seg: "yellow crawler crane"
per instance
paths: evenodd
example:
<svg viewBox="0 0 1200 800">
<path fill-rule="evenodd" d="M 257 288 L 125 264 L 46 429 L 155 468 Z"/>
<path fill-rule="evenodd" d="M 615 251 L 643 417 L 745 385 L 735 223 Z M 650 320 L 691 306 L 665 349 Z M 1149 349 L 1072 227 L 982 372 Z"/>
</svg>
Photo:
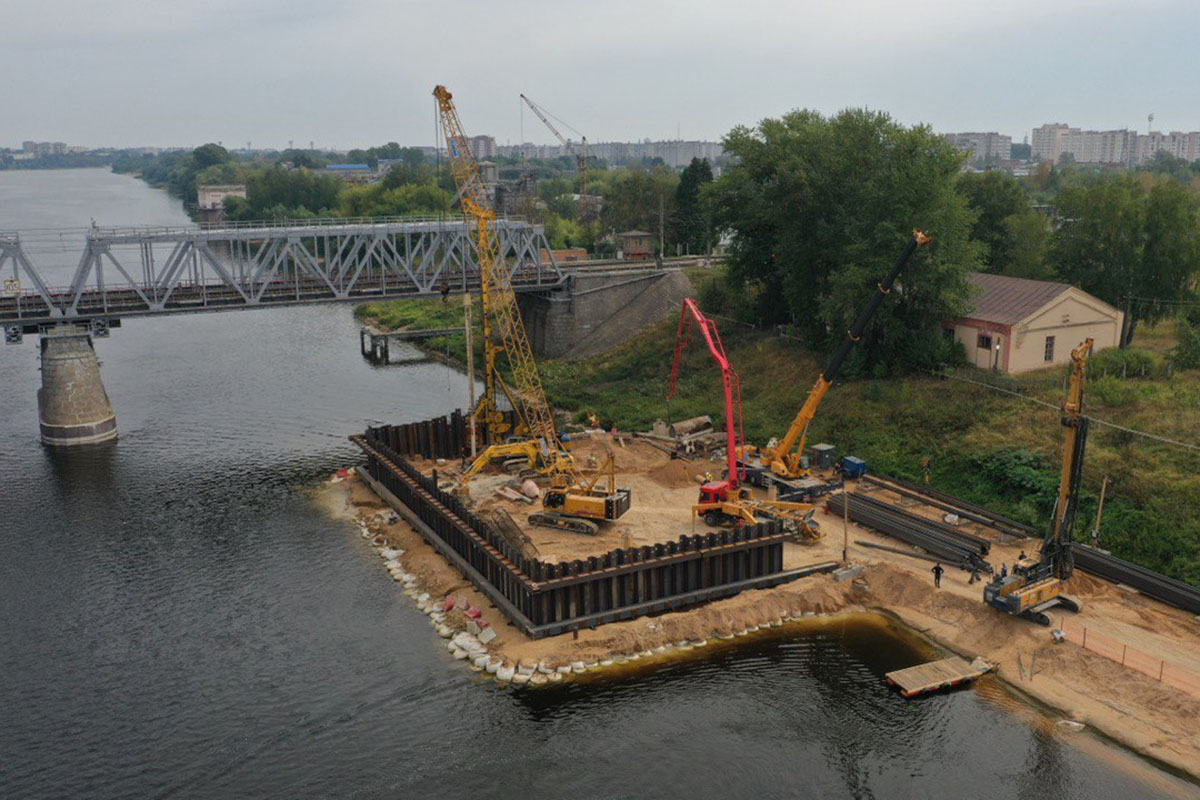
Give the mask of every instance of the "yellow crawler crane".
<svg viewBox="0 0 1200 800">
<path fill-rule="evenodd" d="M 449 91 L 439 84 L 433 93 L 438 102 L 440 120 L 455 181 L 459 188 L 463 212 L 474 222 L 473 237 L 480 270 L 485 360 L 485 394 L 472 414 L 488 424 L 490 444 L 460 477 L 461 488 L 492 460 L 523 456 L 531 468 L 550 477 L 551 485 L 544 498 L 545 512 L 536 516 L 535 524 L 575 531 L 580 520 L 614 520 L 630 508 L 630 490 L 617 488 L 612 480 L 601 490 L 593 482 L 583 485 L 573 459 L 559 437 L 518 307 L 509 272 L 493 229 L 496 216 Z M 497 386 L 509 397 L 519 419 L 518 429 L 527 431 L 527 438 L 505 442 L 495 437 L 493 423 L 503 419 L 496 403 Z M 497 357 L 502 353 L 507 358 L 514 386 L 505 386 L 497 371 Z"/>
<path fill-rule="evenodd" d="M 771 481 L 772 476 L 788 480 L 805 477 L 811 473 L 802 461 L 808 429 L 820 404 L 850 351 L 861 337 L 868 323 L 886 295 L 890 292 L 895 279 L 917 248 L 930 242 L 931 238 L 916 228 L 911 238 L 887 277 L 877 286 L 877 290 L 863 309 L 810 391 L 805 402 L 782 439 L 758 451 L 757 463 L 752 459 L 747 458 L 744 466 L 748 481 L 758 485 L 765 485 Z"/>
</svg>

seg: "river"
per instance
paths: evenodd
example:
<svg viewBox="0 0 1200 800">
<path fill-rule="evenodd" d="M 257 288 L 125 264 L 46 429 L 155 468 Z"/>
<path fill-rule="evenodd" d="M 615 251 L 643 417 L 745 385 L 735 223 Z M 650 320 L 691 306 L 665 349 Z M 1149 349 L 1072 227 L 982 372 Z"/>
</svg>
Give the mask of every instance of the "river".
<svg viewBox="0 0 1200 800">
<path fill-rule="evenodd" d="M 347 306 L 312 306 L 128 321 L 96 346 L 121 430 L 117 444 L 73 452 L 47 450 L 38 443 L 36 337 L 0 350 L 0 644 L 0 797 L 513 797 L 1116 798 L 1194 796 L 1197 788 L 1087 734 L 1064 734 L 989 678 L 972 690 L 907 702 L 883 687 L 882 672 L 919 661 L 920 646 L 871 625 L 851 624 L 818 635 L 768 638 L 746 648 L 624 680 L 534 692 L 497 689 L 456 663 L 353 528 L 328 518 L 311 500 L 311 490 L 336 467 L 356 461 L 346 436 L 371 423 L 427 418 L 467 401 L 462 375 L 436 364 L 372 368 L 358 354 L 357 327 Z M 73 229 L 72 234 L 39 234 L 32 256 L 53 283 L 66 282 L 88 223 L 187 225 L 181 205 L 135 179 L 97 169 L 54 172 L 0 172 L 0 230 Z"/>
</svg>

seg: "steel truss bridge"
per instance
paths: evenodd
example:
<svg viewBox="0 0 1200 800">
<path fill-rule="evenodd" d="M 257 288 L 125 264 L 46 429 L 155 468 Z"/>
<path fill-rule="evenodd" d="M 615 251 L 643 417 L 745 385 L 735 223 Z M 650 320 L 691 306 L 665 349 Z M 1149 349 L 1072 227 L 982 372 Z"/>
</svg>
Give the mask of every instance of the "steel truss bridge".
<svg viewBox="0 0 1200 800">
<path fill-rule="evenodd" d="M 310 303 L 377 300 L 463 291 L 478 286 L 479 274 L 468 223 L 464 218 L 405 218 L 327 219 L 239 224 L 189 228 L 93 228 L 87 232 L 82 252 L 70 286 L 49 286 L 29 257 L 19 233 L 0 233 L 0 321 L 8 343 L 20 342 L 22 336 L 65 321 L 91 325 L 99 336 L 120 318 Z M 564 285 L 564 275 L 552 258 L 542 261 L 549 248 L 542 227 L 517 219 L 503 219 L 493 222 L 503 255 L 517 291 L 552 289 Z"/>
</svg>

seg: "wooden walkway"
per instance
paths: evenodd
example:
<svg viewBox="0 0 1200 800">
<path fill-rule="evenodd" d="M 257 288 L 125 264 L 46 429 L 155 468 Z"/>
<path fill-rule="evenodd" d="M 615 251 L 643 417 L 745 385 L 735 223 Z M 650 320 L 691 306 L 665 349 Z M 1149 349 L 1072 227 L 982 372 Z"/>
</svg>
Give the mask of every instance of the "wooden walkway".
<svg viewBox="0 0 1200 800">
<path fill-rule="evenodd" d="M 912 697 L 971 682 L 991 669 L 991 665 L 978 659 L 972 664 L 956 656 L 887 673 L 885 677 L 889 685 L 896 686 L 904 697 Z"/>
</svg>

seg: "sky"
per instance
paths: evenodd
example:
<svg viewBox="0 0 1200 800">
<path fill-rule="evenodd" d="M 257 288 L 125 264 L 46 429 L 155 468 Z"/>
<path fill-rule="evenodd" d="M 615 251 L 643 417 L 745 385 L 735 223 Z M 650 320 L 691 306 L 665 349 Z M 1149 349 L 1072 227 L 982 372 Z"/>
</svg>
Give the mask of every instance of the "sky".
<svg viewBox="0 0 1200 800">
<path fill-rule="evenodd" d="M 552 136 L 519 101 L 522 92 L 595 142 L 674 138 L 718 140 L 732 128 L 805 107 L 829 114 L 850 106 L 884 110 L 905 124 L 929 123 L 936 131 L 1000 131 L 1019 143 L 1038 124 L 1063 121 L 1084 129 L 1145 128 L 1152 111 L 1156 130 L 1200 130 L 1200 55 L 1194 46 L 1200 7 L 1196 0 L 820 0 L 741 0 L 734 2 L 643 0 L 520 0 L 413 2 L 405 0 L 34 0 L 0 0 L 0 146 L 15 147 L 28 138 L 91 146 L 192 146 L 216 140 L 230 147 L 308 146 L 345 149 L 393 141 L 415 146 L 435 143 L 433 85 L 448 85 L 468 135 L 491 134 L 501 143 L 552 143 Z"/>
</svg>

